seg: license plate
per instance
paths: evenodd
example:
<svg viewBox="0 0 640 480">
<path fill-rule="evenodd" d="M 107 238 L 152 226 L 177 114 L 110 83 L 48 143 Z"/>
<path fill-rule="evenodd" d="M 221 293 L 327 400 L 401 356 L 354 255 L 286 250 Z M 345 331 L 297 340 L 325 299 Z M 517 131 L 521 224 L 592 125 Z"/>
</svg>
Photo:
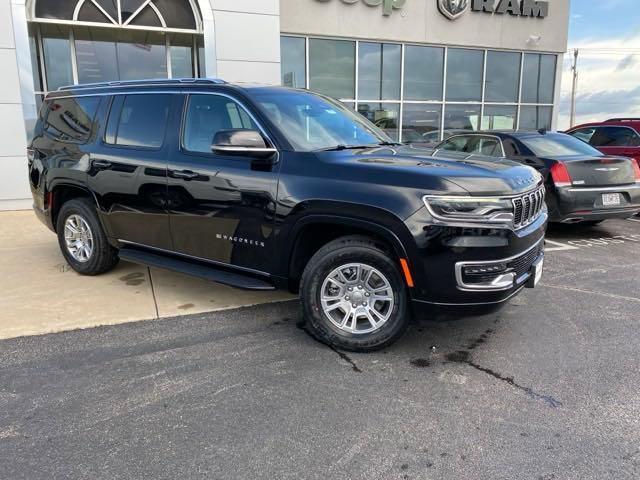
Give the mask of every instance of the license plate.
<svg viewBox="0 0 640 480">
<path fill-rule="evenodd" d="M 544 258 L 543 258 L 535 265 L 534 266 L 534 286 L 537 286 L 541 279 L 542 279 L 544 267 Z"/>
<path fill-rule="evenodd" d="M 532 265 L 529 279 L 526 285 L 527 288 L 534 288 L 538 285 L 541 280 L 543 275 L 544 265 L 544 257 L 541 257 Z"/>
<path fill-rule="evenodd" d="M 613 193 L 609 194 L 602 194 L 602 201 L 604 206 L 616 206 L 621 205 L 621 198 L 619 193 Z"/>
</svg>

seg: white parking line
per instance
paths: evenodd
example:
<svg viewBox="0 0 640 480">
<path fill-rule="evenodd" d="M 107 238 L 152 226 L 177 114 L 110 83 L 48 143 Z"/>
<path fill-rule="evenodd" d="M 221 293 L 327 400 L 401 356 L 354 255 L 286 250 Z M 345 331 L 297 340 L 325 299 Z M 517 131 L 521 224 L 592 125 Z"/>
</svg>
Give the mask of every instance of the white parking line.
<svg viewBox="0 0 640 480">
<path fill-rule="evenodd" d="M 565 244 L 547 239 L 545 239 L 545 244 L 547 245 L 552 244 L 550 245 L 555 245 L 554 247 L 550 248 L 545 247 L 545 252 L 561 251 L 574 250 L 579 249 L 579 247 L 577 247 Z"/>
</svg>

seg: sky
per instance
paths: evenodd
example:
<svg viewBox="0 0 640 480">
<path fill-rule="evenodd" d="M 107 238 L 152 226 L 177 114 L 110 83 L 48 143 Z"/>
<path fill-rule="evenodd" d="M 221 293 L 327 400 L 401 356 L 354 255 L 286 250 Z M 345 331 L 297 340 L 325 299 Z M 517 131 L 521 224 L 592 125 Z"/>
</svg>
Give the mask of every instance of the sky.
<svg viewBox="0 0 640 480">
<path fill-rule="evenodd" d="M 576 119 L 577 124 L 593 121 L 602 121 L 612 117 L 628 116 L 640 117 L 640 0 L 571 0 L 571 11 L 569 41 L 569 50 L 580 48 L 578 67 L 579 74 Z M 572 53 L 565 56 L 558 129 L 569 128 L 570 102 L 572 79 L 571 69 Z"/>
</svg>

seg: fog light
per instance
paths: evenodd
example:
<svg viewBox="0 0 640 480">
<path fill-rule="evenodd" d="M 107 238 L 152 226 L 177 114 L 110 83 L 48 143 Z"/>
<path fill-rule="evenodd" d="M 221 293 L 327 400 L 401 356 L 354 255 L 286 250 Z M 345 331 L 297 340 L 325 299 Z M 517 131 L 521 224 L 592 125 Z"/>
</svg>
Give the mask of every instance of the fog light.
<svg viewBox="0 0 640 480">
<path fill-rule="evenodd" d="M 508 268 L 506 264 L 502 263 L 501 264 L 487 265 L 470 266 L 466 266 L 462 269 L 465 275 L 478 275 L 497 274 L 503 272 Z"/>
</svg>

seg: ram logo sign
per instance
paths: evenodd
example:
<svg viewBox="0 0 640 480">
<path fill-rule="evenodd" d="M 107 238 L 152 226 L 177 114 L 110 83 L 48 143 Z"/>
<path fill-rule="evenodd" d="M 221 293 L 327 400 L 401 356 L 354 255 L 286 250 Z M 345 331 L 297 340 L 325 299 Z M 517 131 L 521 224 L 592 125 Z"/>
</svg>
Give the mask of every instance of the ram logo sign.
<svg viewBox="0 0 640 480">
<path fill-rule="evenodd" d="M 466 12 L 468 8 L 469 4 L 469 0 L 438 0 L 438 6 L 441 13 L 451 20 L 455 20 Z"/>
<path fill-rule="evenodd" d="M 493 14 L 509 14 L 515 16 L 546 18 L 549 12 L 549 1 L 525 0 L 436 0 L 441 13 L 452 21 L 460 17 L 470 9 L 473 12 Z"/>
</svg>

